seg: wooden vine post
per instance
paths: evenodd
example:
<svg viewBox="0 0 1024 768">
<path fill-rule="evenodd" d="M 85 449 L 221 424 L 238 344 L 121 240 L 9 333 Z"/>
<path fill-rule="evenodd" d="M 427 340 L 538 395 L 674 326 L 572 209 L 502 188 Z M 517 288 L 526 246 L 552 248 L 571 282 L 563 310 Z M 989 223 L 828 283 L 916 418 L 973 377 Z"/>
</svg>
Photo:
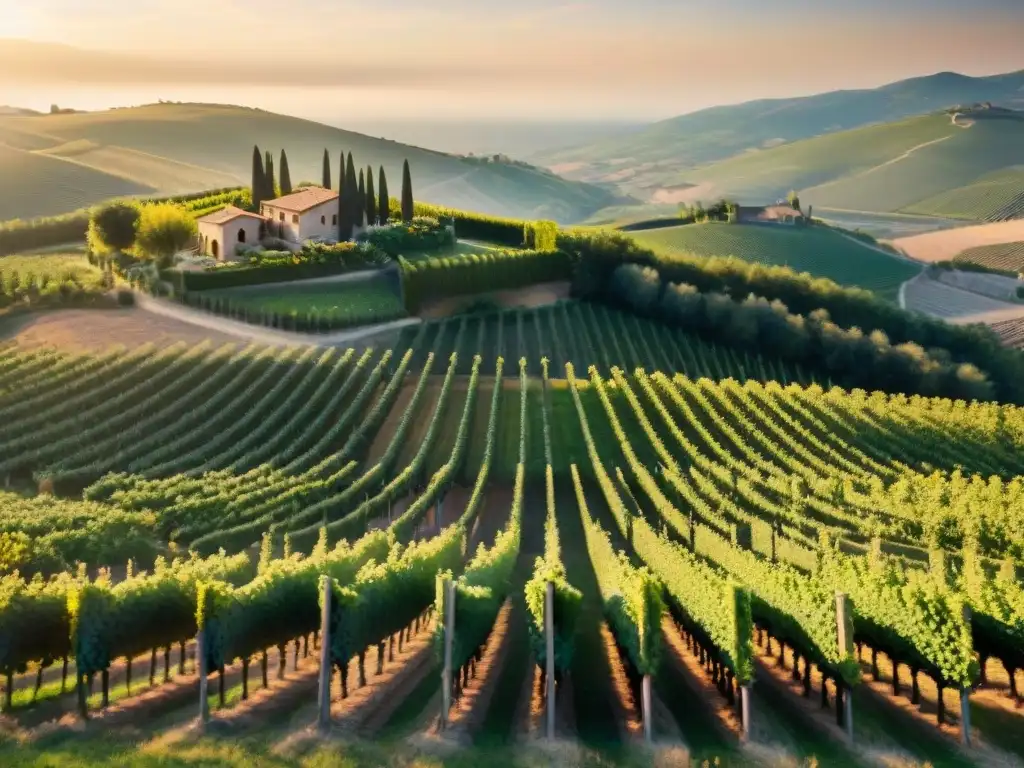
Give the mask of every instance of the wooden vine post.
<svg viewBox="0 0 1024 768">
<path fill-rule="evenodd" d="M 851 602 L 845 593 L 837 591 L 835 596 L 836 602 L 837 632 L 838 648 L 840 659 L 845 659 L 854 655 L 853 611 Z M 846 698 L 844 710 L 844 726 L 848 739 L 853 740 L 853 706 L 852 687 L 845 685 L 838 676 L 836 682 L 836 689 L 837 708 L 840 704 L 845 688 Z M 826 685 L 823 679 L 822 686 Z"/>
<path fill-rule="evenodd" d="M 452 671 L 453 639 L 455 619 L 455 582 L 450 578 L 445 578 L 443 587 L 444 605 L 444 651 L 442 675 L 442 709 L 440 721 L 440 730 L 445 730 L 448 724 L 449 712 L 451 705 Z"/>
<path fill-rule="evenodd" d="M 320 658 L 318 704 L 318 728 L 321 733 L 327 733 L 330 729 L 330 707 L 331 701 L 330 690 L 332 674 L 331 659 L 331 642 L 330 631 L 332 588 L 331 580 L 328 575 L 322 575 L 321 580 L 322 604 L 320 638 Z"/>
<path fill-rule="evenodd" d="M 555 739 L 555 721 L 556 717 L 555 700 L 555 669 L 554 628 L 554 583 L 550 581 L 546 583 L 545 598 L 545 613 L 546 669 L 546 734 L 548 739 Z"/>
<path fill-rule="evenodd" d="M 642 710 L 641 714 L 642 718 L 645 742 L 649 745 L 652 741 L 652 725 L 651 678 L 650 674 L 645 674 L 642 679 L 642 695 L 641 700 Z"/>
<path fill-rule="evenodd" d="M 205 628 L 200 626 L 197 633 L 196 644 L 196 652 L 199 680 L 199 722 L 202 729 L 209 723 L 210 715 L 208 696 L 208 679 L 207 656 L 205 644 Z"/>
<path fill-rule="evenodd" d="M 961 726 L 961 742 L 964 746 L 971 747 L 971 738 L 970 734 L 971 726 L 969 694 L 970 694 L 970 686 L 962 686 L 960 690 Z M 971 626 L 972 616 L 972 612 L 969 605 L 963 605 L 963 616 L 967 626 Z"/>
</svg>

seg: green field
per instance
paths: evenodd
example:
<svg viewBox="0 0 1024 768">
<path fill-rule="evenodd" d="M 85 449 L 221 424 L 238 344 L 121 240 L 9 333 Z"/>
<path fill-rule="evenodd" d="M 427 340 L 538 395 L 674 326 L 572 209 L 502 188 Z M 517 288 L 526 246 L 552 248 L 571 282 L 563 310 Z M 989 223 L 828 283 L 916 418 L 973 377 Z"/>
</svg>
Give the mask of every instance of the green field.
<svg viewBox="0 0 1024 768">
<path fill-rule="evenodd" d="M 905 212 L 958 219 L 971 220 L 997 221 L 1024 216 L 1024 167 L 1015 167 L 986 174 L 970 184 L 943 192 L 907 206 Z"/>
<path fill-rule="evenodd" d="M 322 153 L 326 147 L 331 153 L 335 187 L 340 151 L 350 152 L 359 166 L 384 166 L 395 193 L 400 189 L 403 160 L 409 160 L 416 199 L 484 213 L 574 222 L 615 201 L 614 194 L 594 186 L 568 181 L 539 169 L 504 163 L 482 164 L 297 118 L 234 106 L 162 104 L 97 112 L 23 117 L 0 116 L 0 210 L 5 218 L 58 214 L 123 194 L 193 191 L 250 182 L 252 145 L 273 152 L 276 161 L 282 148 L 288 152 L 292 181 L 321 181 Z"/>
<path fill-rule="evenodd" d="M 390 278 L 370 278 L 346 281 L 337 280 L 293 283 L 277 283 L 220 290 L 202 291 L 203 295 L 223 300 L 234 306 L 257 312 L 276 313 L 283 315 L 315 312 L 323 317 L 332 319 L 338 326 L 353 326 L 393 320 L 406 315 L 401 298 Z"/>
<path fill-rule="evenodd" d="M 968 262 L 1000 270 L 1018 272 L 1024 271 L 1024 242 L 1008 243 L 976 247 L 965 250 L 954 258 L 954 262 Z"/>
<path fill-rule="evenodd" d="M 866 288 L 889 300 L 894 300 L 902 283 L 919 273 L 918 267 L 870 248 L 826 228 L 816 227 L 795 228 L 767 225 L 741 225 L 722 223 L 704 223 L 630 233 L 638 242 L 660 252 L 708 256 L 734 256 L 745 261 L 789 267 L 797 271 L 828 278 L 842 285 Z"/>
</svg>

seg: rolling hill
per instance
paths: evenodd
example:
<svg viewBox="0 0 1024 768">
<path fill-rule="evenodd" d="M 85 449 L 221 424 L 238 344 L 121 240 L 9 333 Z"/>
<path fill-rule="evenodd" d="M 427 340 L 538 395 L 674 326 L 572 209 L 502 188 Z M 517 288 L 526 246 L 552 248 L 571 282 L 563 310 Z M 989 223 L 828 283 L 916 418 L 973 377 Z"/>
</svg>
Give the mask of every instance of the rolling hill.
<svg viewBox="0 0 1024 768">
<path fill-rule="evenodd" d="M 736 105 L 714 107 L 655 123 L 642 130 L 580 146 L 539 153 L 530 158 L 572 178 L 593 181 L 614 181 L 633 194 L 650 199 L 686 192 L 680 181 L 681 172 L 731 157 L 829 133 L 880 123 L 892 122 L 960 104 L 991 102 L 1014 108 L 1024 108 L 1024 71 L 1000 75 L 976 78 L 948 72 L 900 81 L 874 89 L 838 91 L 797 98 L 759 100 Z"/>
<path fill-rule="evenodd" d="M 629 235 L 642 244 L 662 253 L 704 256 L 734 256 L 743 260 L 770 265 L 788 266 L 797 271 L 828 278 L 841 285 L 861 287 L 872 291 L 884 298 L 895 301 L 901 284 L 919 273 L 919 267 L 824 227 L 791 227 L 767 225 L 747 225 L 712 222 L 700 224 L 691 224 L 634 232 Z"/>
<path fill-rule="evenodd" d="M 397 193 L 403 161 L 409 159 L 416 199 L 495 215 L 553 219 L 565 224 L 582 220 L 596 210 L 620 201 L 621 197 L 604 188 L 564 179 L 544 170 L 519 163 L 499 163 L 470 160 L 339 129 L 302 119 L 235 106 L 166 103 L 98 112 L 29 116 L 0 116 L 0 220 L 58 214 L 121 194 L 173 194 L 250 182 L 252 145 L 276 153 L 287 149 L 293 183 L 302 180 L 320 181 L 323 148 L 330 149 L 335 178 L 340 151 L 351 152 L 359 165 L 383 165 Z"/>
<path fill-rule="evenodd" d="M 690 171 L 680 178 L 701 191 L 703 201 L 727 195 L 743 201 L 774 200 L 792 189 L 799 190 L 802 203 L 818 209 L 879 212 L 938 213 L 939 207 L 962 218 L 985 219 L 1013 209 L 1013 166 L 1024 164 L 1024 112 L 989 108 L 952 115 L 941 112 L 889 123 L 829 134 L 731 158 Z M 985 189 L 999 190 L 984 205 Z"/>
</svg>

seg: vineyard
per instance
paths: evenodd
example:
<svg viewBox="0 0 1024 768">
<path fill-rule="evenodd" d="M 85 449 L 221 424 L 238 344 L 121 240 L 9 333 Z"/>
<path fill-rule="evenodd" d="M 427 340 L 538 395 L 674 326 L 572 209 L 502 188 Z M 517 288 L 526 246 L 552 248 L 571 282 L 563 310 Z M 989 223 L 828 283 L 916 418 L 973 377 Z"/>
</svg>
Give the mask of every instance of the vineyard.
<svg viewBox="0 0 1024 768">
<path fill-rule="evenodd" d="M 885 298 L 894 299 L 901 283 L 918 273 L 914 266 L 858 243 L 837 233 L 818 227 L 794 228 L 785 227 L 708 223 L 664 228 L 631 234 L 640 243 L 662 253 L 707 256 L 732 255 L 747 261 L 769 265 L 787 266 L 796 271 L 829 278 L 842 285 L 863 287 Z"/>
<path fill-rule="evenodd" d="M 697 755 L 729 754 L 745 738 L 794 754 L 853 761 L 858 742 L 921 762 L 952 753 L 1024 761 L 1019 708 L 1024 680 L 1024 452 L 1024 413 L 1017 407 L 824 388 L 811 376 L 590 303 L 562 302 L 547 307 L 447 318 L 409 329 L 391 350 L 206 345 L 75 354 L 8 343 L 0 348 L 0 569 L 0 673 L 6 677 L 2 711 L 24 725 L 76 711 L 105 723 L 146 716 L 147 708 L 175 706 L 213 720 L 314 706 L 319 681 L 321 723 L 363 735 L 440 729 L 479 742 L 546 730 L 588 742 L 679 741 Z M 829 737 L 812 747 L 792 740 L 808 720 Z M 549 711 L 551 726 L 531 722 Z"/>
<path fill-rule="evenodd" d="M 1003 271 L 1021 273 L 1024 269 L 1024 242 L 1013 242 L 1001 244 L 982 246 L 967 249 L 954 258 L 954 262 L 965 262 Z"/>
<path fill-rule="evenodd" d="M 1024 168 L 1013 167 L 984 175 L 969 185 L 952 189 L 905 207 L 904 212 L 950 218 L 992 222 L 1008 220 L 1024 216 Z"/>
</svg>

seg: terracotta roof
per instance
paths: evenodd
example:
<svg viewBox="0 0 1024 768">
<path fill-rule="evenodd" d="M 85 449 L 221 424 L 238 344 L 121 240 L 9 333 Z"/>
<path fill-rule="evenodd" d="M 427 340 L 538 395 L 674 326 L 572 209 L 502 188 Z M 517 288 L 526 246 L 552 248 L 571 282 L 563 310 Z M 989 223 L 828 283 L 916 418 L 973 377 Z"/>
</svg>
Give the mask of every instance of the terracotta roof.
<svg viewBox="0 0 1024 768">
<path fill-rule="evenodd" d="M 250 217 L 265 221 L 265 217 L 256 213 L 249 212 L 234 206 L 229 205 L 220 210 L 203 216 L 196 220 L 200 223 L 222 224 L 240 217 Z"/>
<path fill-rule="evenodd" d="M 321 187 L 307 187 L 291 194 L 272 200 L 265 201 L 264 204 L 285 210 L 300 213 L 332 200 L 336 200 L 339 196 L 338 192 Z"/>
</svg>

